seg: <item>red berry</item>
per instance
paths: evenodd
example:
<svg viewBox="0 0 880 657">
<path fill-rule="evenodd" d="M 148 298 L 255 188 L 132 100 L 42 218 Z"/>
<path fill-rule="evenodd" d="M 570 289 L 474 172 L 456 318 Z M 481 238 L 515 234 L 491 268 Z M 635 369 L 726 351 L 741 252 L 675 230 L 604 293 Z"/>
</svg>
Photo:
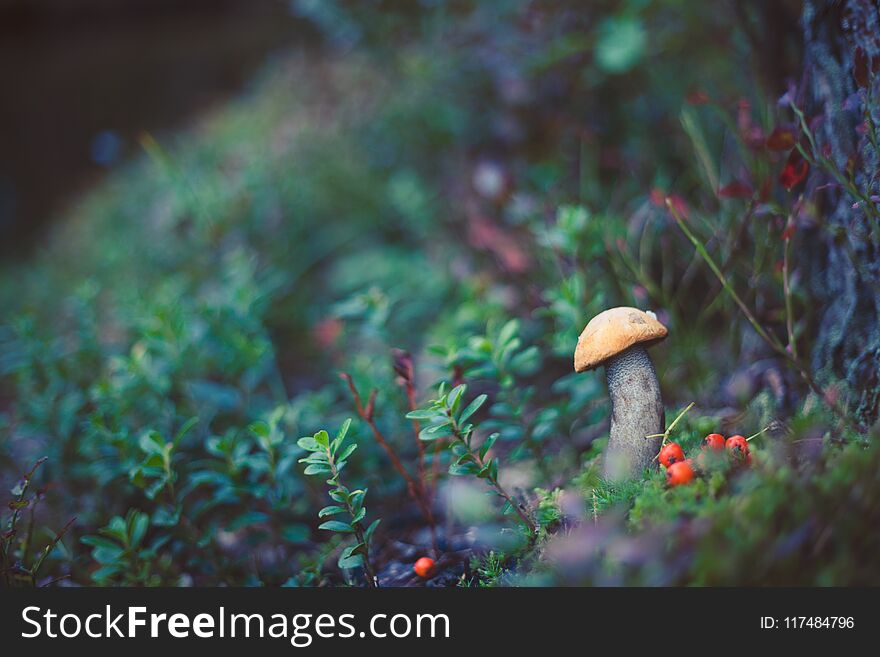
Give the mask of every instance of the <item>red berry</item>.
<svg viewBox="0 0 880 657">
<path fill-rule="evenodd" d="M 703 441 L 702 447 L 705 448 L 720 450 L 724 449 L 725 445 L 725 439 L 723 435 L 717 433 L 713 433 L 706 436 Z"/>
<path fill-rule="evenodd" d="M 740 435 L 734 435 L 727 439 L 726 444 L 726 448 L 734 457 L 747 463 L 751 461 L 750 454 L 750 449 L 746 438 Z"/>
<path fill-rule="evenodd" d="M 685 460 L 685 456 L 683 450 L 677 443 L 671 442 L 664 446 L 659 453 L 659 461 L 663 466 L 668 467 L 675 463 L 680 462 Z"/>
<path fill-rule="evenodd" d="M 690 461 L 688 460 L 671 464 L 666 470 L 667 484 L 672 487 L 690 483 L 694 478 L 695 474 Z"/>
<path fill-rule="evenodd" d="M 434 560 L 428 557 L 422 557 L 416 561 L 413 567 L 414 570 L 417 575 L 423 578 L 429 578 L 434 572 L 435 568 L 435 564 Z"/>
</svg>

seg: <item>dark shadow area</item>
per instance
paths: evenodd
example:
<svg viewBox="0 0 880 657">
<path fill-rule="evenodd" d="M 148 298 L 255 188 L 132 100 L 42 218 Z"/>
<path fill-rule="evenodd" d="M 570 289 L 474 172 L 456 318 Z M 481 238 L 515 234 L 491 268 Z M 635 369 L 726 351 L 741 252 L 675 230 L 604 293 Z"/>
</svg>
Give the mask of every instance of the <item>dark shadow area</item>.
<svg viewBox="0 0 880 657">
<path fill-rule="evenodd" d="M 72 3 L 54 0 L 13 0 L 0 3 L 0 77 L 3 101 L 0 105 L 0 254 L 5 260 L 27 251 L 71 195 L 137 150 L 138 133 L 169 128 L 239 90 L 273 50 L 315 39 L 307 25 L 289 12 L 286 3 L 270 0 L 233 1 L 229 0 L 130 0 L 123 2 L 85 0 Z"/>
</svg>

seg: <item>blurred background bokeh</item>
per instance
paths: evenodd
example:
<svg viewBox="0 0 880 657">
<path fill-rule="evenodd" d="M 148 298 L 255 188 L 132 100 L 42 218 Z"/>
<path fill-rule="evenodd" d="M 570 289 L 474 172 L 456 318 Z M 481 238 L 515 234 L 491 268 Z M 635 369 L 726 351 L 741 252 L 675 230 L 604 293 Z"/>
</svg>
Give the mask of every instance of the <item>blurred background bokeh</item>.
<svg viewBox="0 0 880 657">
<path fill-rule="evenodd" d="M 241 0 L 0 0 L 0 235 L 0 478 L 11 495 L 0 536 L 0 584 L 363 585 L 367 554 L 382 585 L 625 584 L 880 584 L 880 450 L 871 430 L 880 412 L 880 193 L 877 188 L 880 50 L 877 2 L 628 0 Z M 660 466 L 627 483 L 604 480 L 601 465 L 611 414 L 603 373 L 572 373 L 573 346 L 589 317 L 619 304 L 654 310 L 670 337 L 652 350 L 669 419 L 694 402 L 673 435 L 699 471 L 685 486 L 670 486 Z M 344 477 L 359 493 L 356 510 L 327 509 L 326 465 L 299 460 L 352 418 Z M 699 446 L 708 432 L 753 436 L 750 459 L 705 458 Z M 413 573 L 412 562 L 427 554 L 438 562 L 431 579 Z M 443 422 L 473 402 L 466 431 Z M 441 426 L 436 449 L 419 438 L 431 423 Z M 322 528 L 328 513 L 354 524 Z"/>
<path fill-rule="evenodd" d="M 277 0 L 0 0 L 0 79 L 2 83 L 0 110 L 0 223 L 2 257 L 9 258 L 33 245 L 45 223 L 58 213 L 75 192 L 96 181 L 104 171 L 140 150 L 137 139 L 141 131 L 159 131 L 181 126 L 190 117 L 241 91 L 257 68 L 281 48 L 312 47 L 319 36 L 313 25 L 296 14 L 290 4 Z"/>
</svg>

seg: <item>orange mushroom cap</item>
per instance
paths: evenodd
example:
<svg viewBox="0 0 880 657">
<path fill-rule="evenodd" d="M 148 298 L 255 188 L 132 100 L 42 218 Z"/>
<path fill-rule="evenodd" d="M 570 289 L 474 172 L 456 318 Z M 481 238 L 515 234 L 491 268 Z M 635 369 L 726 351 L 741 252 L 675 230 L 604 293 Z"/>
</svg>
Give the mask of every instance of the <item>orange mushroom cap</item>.
<svg viewBox="0 0 880 657">
<path fill-rule="evenodd" d="M 583 372 L 600 366 L 610 359 L 636 344 L 642 344 L 647 347 L 665 339 L 668 333 L 667 328 L 657 320 L 653 313 L 648 313 L 632 307 L 617 307 L 602 312 L 591 319 L 579 337 L 574 356 L 574 367 L 576 372 Z"/>
</svg>

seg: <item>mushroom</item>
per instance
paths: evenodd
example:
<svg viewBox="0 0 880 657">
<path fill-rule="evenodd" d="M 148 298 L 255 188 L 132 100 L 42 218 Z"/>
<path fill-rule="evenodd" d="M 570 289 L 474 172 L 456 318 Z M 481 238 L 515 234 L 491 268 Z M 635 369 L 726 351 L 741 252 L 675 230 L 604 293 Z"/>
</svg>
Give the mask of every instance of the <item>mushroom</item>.
<svg viewBox="0 0 880 657">
<path fill-rule="evenodd" d="M 618 307 L 601 312 L 589 322 L 579 337 L 574 356 L 575 372 L 583 372 L 604 365 L 611 404 L 610 437 L 604 461 L 604 476 L 612 481 L 637 477 L 651 465 L 659 449 L 664 425 L 664 411 L 659 384 L 653 364 L 647 352 L 647 348 L 663 340 L 669 331 L 652 314 L 630 307 Z"/>
</svg>

